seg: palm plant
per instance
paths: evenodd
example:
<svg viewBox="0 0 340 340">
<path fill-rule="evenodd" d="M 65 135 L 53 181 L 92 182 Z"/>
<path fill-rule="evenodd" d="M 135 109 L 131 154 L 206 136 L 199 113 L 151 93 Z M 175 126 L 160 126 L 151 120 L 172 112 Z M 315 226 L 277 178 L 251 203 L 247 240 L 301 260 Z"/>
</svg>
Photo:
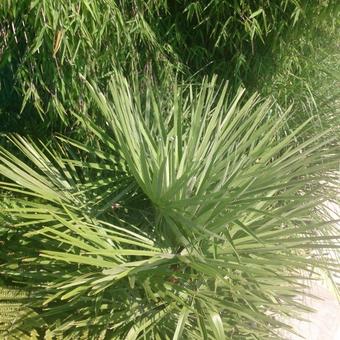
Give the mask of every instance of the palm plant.
<svg viewBox="0 0 340 340">
<path fill-rule="evenodd" d="M 104 95 L 95 84 L 84 82 L 101 115 L 101 125 L 88 115 L 74 114 L 78 122 L 92 138 L 87 143 L 59 135 L 50 148 L 16 134 L 8 137 L 20 152 L 20 156 L 1 148 L 0 156 L 1 188 L 7 194 L 1 210 L 4 228 L 3 239 L 11 247 L 1 249 L 3 284 L 14 284 L 28 291 L 31 297 L 25 306 L 38 313 L 26 322 L 26 333 L 34 329 L 42 336 L 93 339 L 278 339 L 282 328 L 295 332 L 282 321 L 282 317 L 300 317 L 300 313 L 309 309 L 295 300 L 296 294 L 304 294 L 303 278 L 315 274 L 317 268 L 331 272 L 339 271 L 337 262 L 322 255 L 337 248 L 338 237 L 334 227 L 335 221 L 322 215 L 322 204 L 327 200 L 336 200 L 334 171 L 339 163 L 334 140 L 327 131 L 297 144 L 295 139 L 308 131 L 310 120 L 292 131 L 284 129 L 290 114 L 273 110 L 270 102 L 261 100 L 256 94 L 245 100 L 241 88 L 235 97 L 230 98 L 228 85 L 218 86 L 217 78 L 205 79 L 198 86 L 176 83 L 166 96 L 153 86 L 131 84 L 117 72 L 111 81 L 109 94 Z"/>
</svg>

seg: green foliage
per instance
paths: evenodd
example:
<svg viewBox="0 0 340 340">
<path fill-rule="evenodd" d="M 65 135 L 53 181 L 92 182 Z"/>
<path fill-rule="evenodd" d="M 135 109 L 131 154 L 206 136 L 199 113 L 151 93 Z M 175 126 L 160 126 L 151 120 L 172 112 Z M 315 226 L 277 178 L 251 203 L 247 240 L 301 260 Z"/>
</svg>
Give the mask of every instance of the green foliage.
<svg viewBox="0 0 340 340">
<path fill-rule="evenodd" d="M 31 340 L 38 339 L 38 332 L 33 328 L 42 326 L 37 321 L 37 314 L 31 309 L 26 306 L 25 305 L 30 295 L 26 291 L 12 287 L 10 288 L 6 287 L 6 288 L 0 286 L 0 336 L 4 339 L 24 339 Z"/>
<path fill-rule="evenodd" d="M 323 0 L 237 1 L 211 0 L 204 3 L 197 1 L 111 1 L 57 1 L 7 0 L 0 3 L 0 11 L 0 114 L 4 123 L 0 130 L 8 132 L 30 133 L 42 138 L 49 136 L 51 131 L 62 131 L 73 134 L 76 129 L 71 118 L 73 112 L 92 113 L 93 107 L 84 98 L 85 89 L 79 78 L 79 73 L 97 82 L 104 89 L 107 85 L 114 68 L 122 69 L 127 76 L 134 75 L 141 78 L 161 79 L 165 86 L 172 83 L 177 71 L 184 77 L 195 75 L 200 80 L 205 73 L 218 73 L 222 79 L 230 79 L 236 90 L 241 82 L 251 88 L 262 92 L 263 83 L 278 73 L 271 67 L 273 56 L 284 51 L 287 36 L 292 31 L 295 36 L 291 40 L 297 49 L 302 48 L 298 38 L 306 33 L 306 27 L 320 27 L 323 34 L 333 39 L 336 34 L 327 28 L 337 10 L 338 0 Z M 286 89 L 294 76 L 290 76 L 281 84 L 281 89 Z M 303 63 L 303 56 L 298 56 L 293 72 Z M 309 39 L 312 49 L 317 47 L 315 40 Z M 287 64 L 279 61 L 285 71 Z M 280 97 L 279 104 L 284 105 L 285 101 Z M 277 86 L 281 79 L 273 79 Z M 18 124 L 22 120 L 26 124 Z M 317 33 L 315 28 L 311 33 Z"/>
<path fill-rule="evenodd" d="M 338 113 L 339 109 L 339 84 L 340 76 L 339 61 L 340 57 L 339 52 L 339 10 L 335 11 L 331 17 L 327 11 L 327 7 L 322 10 L 311 7 L 306 8 L 305 15 L 308 20 L 299 20 L 294 27 L 286 30 L 284 39 L 276 39 L 274 48 L 266 51 L 262 57 L 255 60 L 255 70 L 248 81 L 249 85 L 260 90 L 263 95 L 274 97 L 278 104 L 284 107 L 294 105 L 294 119 L 291 125 L 297 126 L 310 117 L 314 117 L 316 132 L 329 127 L 339 126 L 340 122 Z M 336 4 L 338 10 L 340 4 Z"/>
<path fill-rule="evenodd" d="M 91 117 L 76 116 L 86 132 L 96 135 L 96 147 L 65 137 L 60 137 L 60 147 L 45 148 L 19 136 L 10 138 L 26 158 L 24 162 L 2 147 L 0 158 L 0 171 L 7 178 L 0 187 L 15 196 L 3 210 L 15 220 L 8 229 L 18 231 L 17 247 L 21 249 L 2 266 L 2 272 L 9 279 L 33 288 L 36 295 L 35 306 L 52 336 L 61 334 L 65 340 L 85 336 L 89 338 L 140 339 L 277 338 L 279 329 L 284 328 L 294 332 L 278 318 L 284 316 L 298 317 L 298 312 L 309 309 L 293 300 L 296 294 L 303 294 L 303 285 L 298 281 L 319 268 L 337 272 L 337 262 L 319 255 L 318 250 L 326 251 L 337 247 L 332 219 L 324 220 L 318 213 L 324 201 L 335 197 L 333 172 L 339 162 L 326 131 L 297 145 L 294 138 L 305 133 L 310 122 L 304 124 L 283 138 L 279 138 L 290 112 L 269 118 L 270 103 L 260 101 L 256 95 L 241 103 L 242 89 L 235 98 L 228 98 L 228 86 L 217 87 L 216 78 L 196 86 L 174 85 L 171 95 L 163 96 L 150 85 L 141 94 L 138 83 L 130 87 L 126 79 L 117 74 L 110 84 L 109 100 L 93 85 L 86 83 L 106 125 L 97 125 Z M 313 257 L 306 256 L 313 250 Z M 14 268 L 19 264 L 20 272 Z"/>
<path fill-rule="evenodd" d="M 45 126 L 60 130 L 60 122 L 55 118 L 59 116 L 64 123 L 68 122 L 67 114 L 81 110 L 86 112 L 87 106 L 80 96 L 84 89 L 78 77 L 79 72 L 105 85 L 114 67 L 122 67 L 128 74 L 135 69 L 139 72 L 148 73 L 151 65 L 160 76 L 163 70 L 167 76 L 176 60 L 170 46 L 164 45 L 145 18 L 153 20 L 164 5 L 158 5 L 153 1 L 139 1 L 134 3 L 107 1 L 54 1 L 50 0 L 38 1 L 24 1 L 10 0 L 0 3 L 1 33 L 3 37 L 0 48 L 1 54 L 0 73 L 2 77 L 1 86 L 0 103 L 5 106 L 1 109 L 8 113 L 10 122 L 12 113 L 16 115 L 23 110 L 24 116 L 32 124 L 26 124 L 24 132 L 35 130 L 34 126 L 39 118 L 37 114 L 46 121 Z M 8 98 L 16 98 L 16 103 L 7 103 Z M 35 132 L 39 136 L 39 128 Z M 10 125 L 7 129 L 12 130 Z M 171 64 L 169 58 L 173 59 Z"/>
<path fill-rule="evenodd" d="M 179 1 L 125 0 L 2 0 L 0 7 L 0 338 L 8 339 L 279 339 L 282 329 L 294 332 L 284 321 L 292 317 L 299 319 L 308 308 L 297 302 L 296 296 L 305 294 L 305 279 L 317 279 L 322 271 L 338 290 L 333 275 L 339 272 L 339 217 L 329 208 L 339 203 L 339 38 L 339 2 L 335 0 Z"/>
</svg>

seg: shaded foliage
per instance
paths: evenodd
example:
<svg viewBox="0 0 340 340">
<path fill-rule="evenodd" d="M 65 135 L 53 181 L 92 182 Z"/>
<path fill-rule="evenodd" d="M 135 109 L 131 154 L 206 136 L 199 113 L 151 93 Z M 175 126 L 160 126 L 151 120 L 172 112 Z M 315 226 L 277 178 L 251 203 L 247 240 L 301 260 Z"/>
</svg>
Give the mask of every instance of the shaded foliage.
<svg viewBox="0 0 340 340">
<path fill-rule="evenodd" d="M 178 2 L 156 1 L 54 1 L 6 0 L 0 4 L 1 40 L 0 53 L 1 57 L 0 68 L 1 79 L 0 94 L 0 110 L 3 122 L 2 131 L 32 133 L 42 138 L 51 131 L 72 131 L 72 112 L 91 112 L 91 104 L 85 101 L 82 94 L 86 90 L 79 79 L 79 73 L 90 79 L 95 79 L 105 89 L 114 67 L 122 69 L 127 76 L 133 75 L 161 80 L 158 84 L 170 84 L 178 72 L 186 78 L 193 75 L 200 80 L 203 74 L 218 73 L 222 78 L 231 80 L 236 89 L 241 82 L 251 89 L 262 91 L 264 81 L 268 81 L 278 73 L 276 65 L 286 70 L 288 62 L 283 60 L 271 61 L 277 54 L 284 55 L 286 38 L 290 34 L 289 44 L 293 43 L 295 49 L 306 49 L 299 39 L 309 30 L 308 40 L 311 49 L 319 53 L 317 32 L 322 29 L 323 37 L 335 38 L 329 22 L 336 20 L 338 1 L 282 0 L 274 3 L 266 0 L 256 1 L 209 1 L 205 4 L 198 1 Z M 303 64 L 307 53 L 298 53 L 295 60 L 288 55 L 293 74 Z M 291 74 L 275 82 L 283 92 L 295 77 Z M 280 95 L 279 104 L 284 106 L 285 100 Z M 288 94 L 295 97 L 296 88 Z M 311 79 L 307 76 L 304 80 L 309 84 Z"/>
</svg>

